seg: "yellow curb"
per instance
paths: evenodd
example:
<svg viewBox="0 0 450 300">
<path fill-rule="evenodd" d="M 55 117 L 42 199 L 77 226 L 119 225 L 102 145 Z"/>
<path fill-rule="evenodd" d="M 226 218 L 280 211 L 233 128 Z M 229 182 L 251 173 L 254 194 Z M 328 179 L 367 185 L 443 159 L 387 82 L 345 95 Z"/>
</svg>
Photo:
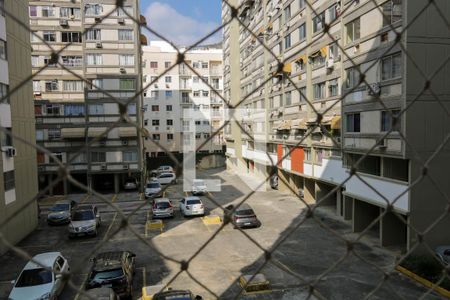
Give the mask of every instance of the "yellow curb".
<svg viewBox="0 0 450 300">
<path fill-rule="evenodd" d="M 209 215 L 211 216 L 206 216 L 201 218 L 202 220 L 205 225 L 220 225 L 222 222 L 220 216 L 214 215 Z"/>
<path fill-rule="evenodd" d="M 401 266 L 396 266 L 396 268 L 395 269 L 406 276 L 407 276 L 413 279 L 419 283 L 429 288 L 446 297 L 450 298 L 450 291 L 447 290 L 439 286 L 416 274 Z"/>
<path fill-rule="evenodd" d="M 112 198 L 111 202 L 112 200 L 113 204 L 117 199 L 118 195 L 116 193 Z"/>
</svg>

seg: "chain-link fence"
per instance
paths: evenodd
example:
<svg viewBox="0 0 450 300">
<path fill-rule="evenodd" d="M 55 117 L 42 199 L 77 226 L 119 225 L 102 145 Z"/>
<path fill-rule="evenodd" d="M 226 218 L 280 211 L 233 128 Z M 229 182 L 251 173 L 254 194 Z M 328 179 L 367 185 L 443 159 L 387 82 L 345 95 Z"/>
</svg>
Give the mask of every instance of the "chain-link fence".
<svg viewBox="0 0 450 300">
<path fill-rule="evenodd" d="M 412 56 L 406 46 L 406 34 L 408 30 L 416 27 L 415 23 L 426 14 L 438 16 L 440 24 L 444 24 L 440 30 L 446 34 L 448 40 L 450 29 L 448 17 L 449 5 L 446 1 L 409 1 L 392 1 L 402 4 L 403 15 L 402 26 L 394 26 L 390 20 L 386 20 L 386 30 L 394 34 L 394 40 L 390 45 L 372 55 L 373 64 L 361 69 L 361 59 L 356 57 L 353 48 L 345 47 L 341 41 L 344 37 L 343 32 L 339 39 L 329 29 L 343 18 L 351 22 L 351 10 L 357 5 L 369 6 L 386 18 L 381 1 L 372 0 L 364 1 L 339 1 L 340 10 L 336 19 L 327 24 L 324 17 L 318 21 L 323 23 L 320 32 L 296 53 L 304 52 L 322 37 L 337 45 L 343 60 L 348 61 L 348 68 L 355 67 L 355 84 L 337 97 L 333 104 L 322 110 L 318 109 L 313 99 L 309 99 L 284 67 L 290 62 L 281 58 L 267 42 L 267 37 L 260 35 L 244 18 L 253 18 L 253 7 L 258 6 L 265 10 L 266 1 L 244 1 L 238 7 L 223 0 L 223 9 L 230 11 L 225 16 L 222 25 L 196 43 L 182 51 L 164 36 L 155 31 L 125 10 L 122 11 L 146 32 L 173 45 L 178 52 L 176 63 L 139 90 L 125 102 L 80 75 L 61 63 L 59 58 L 73 43 L 68 43 L 59 50 L 54 50 L 53 46 L 40 37 L 36 36 L 51 52 L 51 58 L 44 67 L 27 78 L 20 84 L 11 88 L 8 93 L 1 98 L 0 103 L 19 91 L 50 65 L 55 65 L 106 95 L 120 106 L 120 119 L 106 130 L 102 135 L 92 139 L 78 152 L 81 153 L 104 137 L 113 129 L 125 123 L 134 125 L 139 136 L 148 136 L 148 131 L 139 123 L 132 120 L 127 112 L 127 104 L 141 98 L 145 90 L 178 65 L 184 64 L 190 71 L 201 79 L 211 90 L 215 90 L 211 83 L 205 80 L 198 71 L 185 61 L 185 54 L 229 26 L 236 26 L 249 34 L 270 58 L 274 58 L 276 62 L 261 83 L 240 99 L 230 99 L 215 91 L 231 111 L 224 123 L 197 149 L 201 148 L 232 121 L 254 142 L 253 134 L 244 129 L 243 120 L 234 118 L 233 111 L 243 107 L 256 92 L 264 88 L 281 74 L 283 80 L 293 86 L 301 95 L 309 109 L 315 116 L 315 121 L 311 122 L 304 133 L 277 162 L 270 158 L 270 153 L 266 153 L 271 162 L 271 173 L 259 185 L 265 185 L 281 167 L 282 161 L 289 157 L 294 149 L 301 146 L 317 130 L 332 141 L 334 149 L 340 150 L 342 157 L 350 153 L 343 140 L 332 134 L 323 122 L 325 115 L 334 108 L 344 105 L 344 100 L 361 86 L 367 86 L 374 102 L 388 114 L 394 125 L 376 137 L 377 142 L 360 152 L 360 156 L 348 166 L 348 176 L 324 195 L 312 203 L 308 201 L 282 177 L 278 177 L 281 183 L 295 195 L 305 208 L 299 219 L 289 227 L 271 247 L 264 247 L 243 229 L 238 231 L 264 253 L 264 260 L 252 274 L 250 281 L 269 265 L 282 271 L 298 280 L 298 287 L 305 288 L 309 297 L 326 298 L 317 286 L 331 273 L 342 265 L 351 254 L 360 259 L 361 264 L 366 264 L 380 273 L 382 278 L 373 288 L 357 298 L 377 298 L 377 292 L 387 287 L 395 298 L 408 299 L 396 287 L 389 284 L 396 268 L 419 248 L 428 255 L 435 256 L 434 249 L 427 242 L 427 235 L 443 220 L 448 218 L 450 199 L 439 178 L 435 178 L 429 168 L 433 160 L 445 152 L 448 158 L 448 142 L 450 135 L 447 127 L 442 130 L 444 138 L 439 141 L 439 146 L 424 159 L 422 154 L 416 151 L 414 144 L 410 142 L 411 133 L 403 130 L 396 131 L 396 123 L 426 95 L 441 107 L 444 118 L 443 124 L 448 127 L 450 116 L 448 101 L 448 91 L 443 93 L 442 82 L 437 84 L 439 92 L 434 91 L 434 79 L 444 70 L 448 70 L 449 53 L 447 44 L 445 54 L 438 53 L 443 59 L 428 64 L 427 70 L 422 70 L 422 62 L 417 62 L 417 55 Z M 8 242 L 3 231 L 6 225 L 27 207 L 33 205 L 53 187 L 63 180 L 95 196 L 115 212 L 120 221 L 120 226 L 112 230 L 87 253 L 80 253 L 83 262 L 62 275 L 67 287 L 85 295 L 84 284 L 80 285 L 73 281 L 72 274 L 76 273 L 115 236 L 121 231 L 127 230 L 161 259 L 179 265 L 179 271 L 172 277 L 166 279 L 164 285 L 169 286 L 182 274 L 186 274 L 203 289 L 206 297 L 222 298 L 190 272 L 190 265 L 223 230 L 232 221 L 231 217 L 235 210 L 255 194 L 257 189 L 249 193 L 231 210 L 227 209 L 212 195 L 206 195 L 207 199 L 223 212 L 223 222 L 198 249 L 192 256 L 184 261 L 167 255 L 139 233 L 130 223 L 130 218 L 144 208 L 152 199 L 145 201 L 126 215 L 117 204 L 100 193 L 74 179 L 69 168 L 76 156 L 64 163 L 49 150 L 41 145 L 32 143 L 18 136 L 14 136 L 7 128 L 1 127 L 1 131 L 15 140 L 49 156 L 58 164 L 58 178 L 1 222 L 0 238 L 12 253 L 26 260 L 32 259 L 31 255 L 25 250 Z M 304 275 L 287 267 L 275 256 L 275 252 L 304 224 L 312 221 L 347 245 L 346 253 L 312 280 L 306 279 Z M 354 238 L 348 238 L 329 226 L 317 213 L 317 209 L 334 193 L 344 188 L 351 179 L 357 177 L 367 189 L 383 199 L 383 210 Z M 385 191 L 381 191 L 362 175 L 361 166 L 370 155 L 377 152 L 377 147 L 394 132 L 407 149 L 410 160 L 420 167 L 420 175 L 411 180 L 401 194 L 386 198 Z M 405 95 L 408 99 L 400 110 L 395 110 L 367 79 L 367 72 L 380 63 L 383 57 L 399 46 L 405 66 L 416 71 L 423 76 L 412 83 L 418 87 L 414 94 Z M 407 230 L 410 236 L 416 236 L 415 242 L 408 242 L 407 250 L 397 256 L 395 264 L 387 268 L 359 254 L 355 249 L 372 228 L 378 225 L 387 214 L 393 214 Z M 406 217 L 395 209 L 396 202 L 407 193 L 416 192 L 413 188 L 425 180 L 429 180 L 447 205 L 440 215 L 418 229 Z M 427 298 L 443 281 L 450 280 L 448 267 L 440 260 L 441 272 L 434 285 L 428 287 L 420 298 Z M 116 1 L 116 8 L 103 14 L 99 22 L 86 28 L 83 37 L 89 29 L 95 28 L 124 5 L 125 1 Z M 2 8 L 4 15 L 14 21 L 18 29 L 32 32 L 29 25 L 22 22 L 12 13 Z M 320 15 L 316 1 L 301 1 L 312 16 L 311 20 Z M 170 151 L 165 151 L 171 159 L 179 177 L 183 174 L 183 167 Z M 409 5 L 417 7 L 416 14 L 405 16 L 406 11 L 413 13 L 412 9 L 405 9 Z M 246 287 L 245 283 L 233 297 L 240 298 Z M 441 159 L 441 168 L 448 166 L 449 160 Z M 442 232 L 443 240 L 448 239 L 448 231 Z M 281 8 L 286 7 L 287 1 L 280 1 Z M 166 150 L 155 140 L 151 142 Z M 247 10 L 246 16 L 242 17 L 242 10 Z M 269 21 L 263 19 L 266 28 Z M 169 188 L 170 184 L 164 188 L 163 192 Z"/>
</svg>

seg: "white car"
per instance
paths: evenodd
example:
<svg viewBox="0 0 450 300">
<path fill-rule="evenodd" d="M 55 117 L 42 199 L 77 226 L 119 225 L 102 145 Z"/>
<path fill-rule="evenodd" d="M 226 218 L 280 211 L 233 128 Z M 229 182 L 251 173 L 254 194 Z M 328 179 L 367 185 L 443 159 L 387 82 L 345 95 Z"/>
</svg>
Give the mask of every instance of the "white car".
<svg viewBox="0 0 450 300">
<path fill-rule="evenodd" d="M 152 208 L 153 219 L 154 218 L 174 217 L 174 213 L 173 206 L 171 202 L 168 198 L 158 198 L 156 200 L 155 198 Z"/>
<path fill-rule="evenodd" d="M 124 186 L 124 190 L 134 190 L 138 188 L 138 184 L 137 179 L 133 178 L 129 178 L 125 181 Z"/>
<path fill-rule="evenodd" d="M 192 192 L 194 195 L 203 194 L 207 193 L 207 187 L 205 181 L 201 179 L 194 179 L 193 182 L 192 188 Z"/>
<path fill-rule="evenodd" d="M 161 185 L 159 181 L 157 180 L 153 180 L 148 183 L 147 184 L 145 190 L 145 198 L 156 197 L 160 197 L 162 193 Z"/>
<path fill-rule="evenodd" d="M 190 197 L 183 198 L 180 202 L 180 210 L 183 216 L 191 216 L 204 215 L 204 206 L 202 202 L 199 197 L 193 196 L 188 196 Z"/>
<path fill-rule="evenodd" d="M 160 184 L 168 184 L 175 183 L 177 182 L 176 177 L 177 176 L 173 173 L 162 173 L 158 176 L 158 180 Z"/>
<path fill-rule="evenodd" d="M 62 291 L 66 282 L 62 280 L 62 274 L 59 273 L 69 272 L 70 268 L 67 261 L 60 252 L 49 252 L 35 255 L 32 259 L 40 264 L 30 261 L 25 265 L 17 280 L 13 281 L 14 286 L 8 298 L 8 299 L 13 300 L 33 299 L 34 300 L 50 300 L 57 299 L 58 296 Z"/>
<path fill-rule="evenodd" d="M 163 166 L 158 167 L 156 171 L 158 174 L 165 173 L 174 173 L 174 171 L 172 167 L 167 165 L 163 165 Z"/>
</svg>

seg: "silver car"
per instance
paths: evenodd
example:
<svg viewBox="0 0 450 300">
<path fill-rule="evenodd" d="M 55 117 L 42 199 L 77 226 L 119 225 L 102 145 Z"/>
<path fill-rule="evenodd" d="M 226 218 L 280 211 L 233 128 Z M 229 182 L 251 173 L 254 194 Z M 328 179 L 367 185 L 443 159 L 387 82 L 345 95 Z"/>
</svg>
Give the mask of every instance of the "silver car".
<svg viewBox="0 0 450 300">
<path fill-rule="evenodd" d="M 76 207 L 77 203 L 74 201 L 67 200 L 63 200 L 55 203 L 49 210 L 49 212 L 47 216 L 47 222 L 49 225 L 64 224 L 69 223 L 71 218 L 72 210 Z"/>
<path fill-rule="evenodd" d="M 152 208 L 153 219 L 154 218 L 173 217 L 174 215 L 174 211 L 173 206 L 171 202 L 168 198 L 157 198 L 156 200 L 155 198 Z"/>
<path fill-rule="evenodd" d="M 145 198 L 156 197 L 158 197 L 162 195 L 162 192 L 161 185 L 158 180 L 154 180 L 148 183 L 147 184 L 145 190 Z"/>
<path fill-rule="evenodd" d="M 68 228 L 69 230 L 69 238 L 76 236 L 83 235 L 92 235 L 96 236 L 98 233 L 98 229 L 101 224 L 101 218 L 96 206 L 92 205 L 84 205 L 77 208 L 74 212 L 70 223 Z"/>
</svg>

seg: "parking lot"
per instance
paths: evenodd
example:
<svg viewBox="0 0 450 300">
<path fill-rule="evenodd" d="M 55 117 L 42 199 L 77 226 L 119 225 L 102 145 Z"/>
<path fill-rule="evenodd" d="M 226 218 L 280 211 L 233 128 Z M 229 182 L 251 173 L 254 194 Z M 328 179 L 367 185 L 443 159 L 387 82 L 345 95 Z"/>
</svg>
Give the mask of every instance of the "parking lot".
<svg viewBox="0 0 450 300">
<path fill-rule="evenodd" d="M 72 268 L 81 266 L 80 270 L 72 275 L 73 283 L 82 285 L 91 265 L 82 261 L 99 242 L 104 240 L 106 244 L 98 251 L 129 250 L 136 254 L 136 272 L 134 280 L 134 298 L 140 298 L 142 286 L 168 283 L 179 271 L 181 266 L 163 258 L 140 239 L 145 241 L 165 255 L 178 260 L 187 260 L 201 248 L 221 225 L 217 224 L 208 224 L 201 218 L 183 218 L 177 210 L 174 219 L 165 219 L 163 232 L 156 230 L 147 230 L 145 225 L 150 205 L 146 205 L 130 217 L 129 224 L 139 234 L 139 238 L 125 228 L 110 238 L 106 238 L 120 227 L 121 219 L 118 213 L 95 197 L 82 194 L 76 194 L 65 197 L 86 204 L 96 204 L 101 213 L 102 223 L 98 236 L 68 239 L 67 226 L 47 226 L 45 219 L 49 207 L 56 198 L 42 202 L 39 227 L 18 245 L 32 256 L 46 251 L 61 251 L 68 259 Z M 261 271 L 271 283 L 273 292 L 243 296 L 248 299 L 305 299 L 309 293 L 300 280 L 288 273 L 298 274 L 308 281 L 313 280 L 328 269 L 346 254 L 347 246 L 343 241 L 313 220 L 307 220 L 285 241 L 272 256 L 279 266 L 269 263 Z M 189 289 L 207 299 L 230 299 L 235 297 L 240 290 L 237 281 L 241 274 L 253 274 L 264 262 L 264 252 L 239 231 L 228 225 L 191 261 L 188 269 L 195 281 L 184 271 L 169 285 L 174 288 Z M 274 190 L 257 192 L 247 200 L 262 223 L 262 227 L 244 230 L 247 235 L 268 250 L 303 219 L 302 212 L 305 206 L 297 199 Z M 383 273 L 353 254 L 349 254 L 343 262 L 313 285 L 321 295 L 328 299 L 363 299 L 383 281 Z M 250 191 L 249 187 L 236 175 L 223 170 L 212 170 L 199 173 L 202 178 L 221 179 L 223 191 L 210 193 L 211 197 L 223 205 L 238 201 Z M 394 274 L 372 295 L 370 299 L 417 299 L 427 290 L 400 275 Z M 392 270 L 395 258 L 390 252 L 375 245 L 371 237 L 363 239 L 354 250 L 359 256 L 385 270 Z M 0 257 L 0 299 L 6 299 L 11 288 L 10 281 L 16 278 L 26 261 L 9 252 Z M 142 196 L 136 192 L 103 195 L 114 203 L 127 215 L 143 203 Z M 322 223 L 342 236 L 353 238 L 350 226 L 336 219 L 326 211 L 319 211 L 318 215 Z M 176 208 L 183 196 L 182 185 L 178 184 L 168 188 L 164 196 L 172 200 Z M 206 214 L 223 214 L 206 196 L 201 196 L 206 208 Z M 67 285 L 59 299 L 77 299 L 76 291 Z M 438 295 L 429 295 L 430 299 L 439 299 Z M 200 285 L 208 287 L 214 294 L 210 293 Z"/>
</svg>

